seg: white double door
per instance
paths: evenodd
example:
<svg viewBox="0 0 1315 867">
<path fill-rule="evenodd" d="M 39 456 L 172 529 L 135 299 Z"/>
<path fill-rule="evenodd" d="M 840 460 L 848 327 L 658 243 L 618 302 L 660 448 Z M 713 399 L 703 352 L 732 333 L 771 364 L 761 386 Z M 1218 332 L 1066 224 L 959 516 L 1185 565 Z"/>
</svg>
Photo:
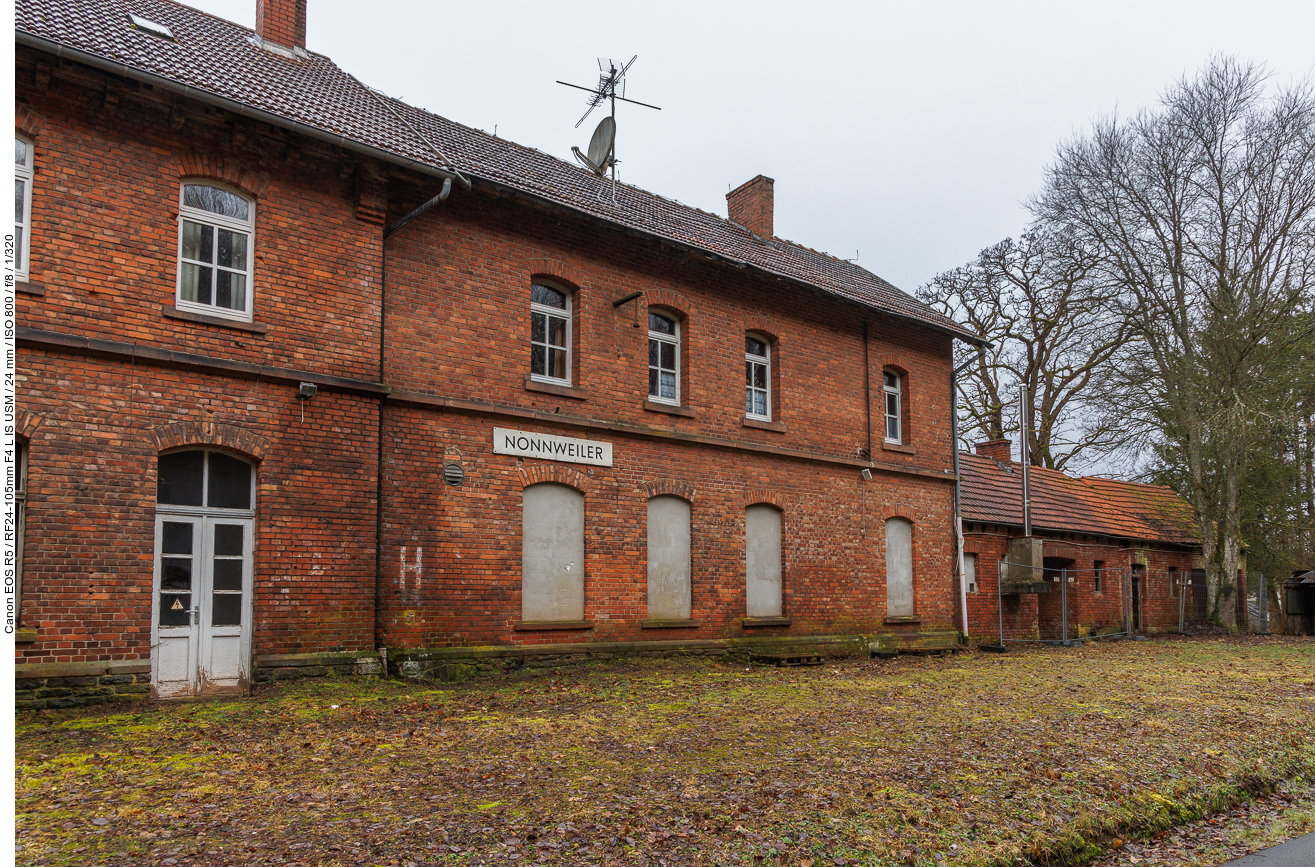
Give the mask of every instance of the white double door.
<svg viewBox="0 0 1315 867">
<path fill-rule="evenodd" d="M 250 660 L 253 580 L 252 575 L 254 519 L 250 517 L 161 512 L 157 513 L 156 530 L 152 649 L 152 687 L 157 698 L 169 698 L 243 692 L 247 689 Z"/>
</svg>

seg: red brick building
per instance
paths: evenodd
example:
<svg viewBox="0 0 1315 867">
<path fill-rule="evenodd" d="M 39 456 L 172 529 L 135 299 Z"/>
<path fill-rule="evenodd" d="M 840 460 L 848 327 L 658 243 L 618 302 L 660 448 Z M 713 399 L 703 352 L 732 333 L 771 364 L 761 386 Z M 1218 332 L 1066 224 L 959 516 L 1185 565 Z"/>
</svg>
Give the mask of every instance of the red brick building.
<svg viewBox="0 0 1315 867">
<path fill-rule="evenodd" d="M 168 1 L 22 0 L 17 8 L 17 143 L 26 248 L 19 293 L 19 443 L 27 468 L 17 658 L 24 703 L 35 707 L 133 694 L 185 695 L 243 689 L 252 679 L 340 670 L 457 677 L 561 655 L 803 648 L 847 653 L 956 640 L 950 408 L 951 343 L 963 330 L 864 269 L 773 236 L 771 179 L 758 176 L 728 196 L 729 221 L 621 184 L 614 204 L 593 173 L 377 94 L 304 45 L 305 0 L 258 1 L 257 33 Z"/>
<path fill-rule="evenodd" d="M 1148 632 L 1178 629 L 1180 614 L 1187 623 L 1204 618 L 1205 605 L 1201 550 L 1192 507 L 1169 488 L 1091 477 L 1076 478 L 1040 467 L 1030 468 L 1032 536 L 1040 541 L 1041 561 L 1033 571 L 1017 568 L 1029 563 L 1024 537 L 1022 465 L 1010 460 L 1010 442 L 1005 440 L 979 445 L 976 454 L 960 454 L 961 494 L 969 631 L 971 637 L 995 641 L 1003 628 L 1004 638 L 1053 641 L 1129 631 Z M 1069 623 L 1064 630 L 1064 605 Z"/>
</svg>

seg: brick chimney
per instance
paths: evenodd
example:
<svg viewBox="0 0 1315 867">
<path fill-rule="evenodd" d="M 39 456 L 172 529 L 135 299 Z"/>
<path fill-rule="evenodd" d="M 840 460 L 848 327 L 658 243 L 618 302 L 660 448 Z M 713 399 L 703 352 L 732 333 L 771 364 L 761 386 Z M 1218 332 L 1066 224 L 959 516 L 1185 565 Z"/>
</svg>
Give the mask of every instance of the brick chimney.
<svg viewBox="0 0 1315 867">
<path fill-rule="evenodd" d="M 256 21 L 255 30 L 261 40 L 288 49 L 304 51 L 306 42 L 306 20 L 307 0 L 256 0 Z"/>
<path fill-rule="evenodd" d="M 1009 464 L 1011 460 L 1011 440 L 1006 438 L 976 444 L 975 451 L 977 455 L 991 458 L 1003 464 Z"/>
<path fill-rule="evenodd" d="M 731 220 L 744 226 L 756 235 L 763 238 L 770 238 L 774 236 L 774 180 L 762 175 L 757 176 L 727 194 L 728 213 Z"/>
</svg>

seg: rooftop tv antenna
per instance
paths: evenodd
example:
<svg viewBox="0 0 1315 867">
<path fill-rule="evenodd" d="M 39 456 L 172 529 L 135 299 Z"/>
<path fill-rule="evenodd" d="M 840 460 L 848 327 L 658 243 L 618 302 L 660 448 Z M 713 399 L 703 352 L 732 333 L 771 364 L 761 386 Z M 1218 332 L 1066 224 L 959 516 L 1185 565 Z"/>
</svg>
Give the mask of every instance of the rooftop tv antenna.
<svg viewBox="0 0 1315 867">
<path fill-rule="evenodd" d="M 618 68 L 616 62 L 609 59 L 605 70 L 601 57 L 598 62 L 600 72 L 598 84 L 593 89 L 558 80 L 557 83 L 589 92 L 587 111 L 574 126 L 578 129 L 596 107 L 606 101 L 610 103 L 611 114 L 599 123 L 591 138 L 587 153 L 582 153 L 578 147 L 572 147 L 573 153 L 578 161 L 600 178 L 605 178 L 610 169 L 612 184 L 612 202 L 616 205 L 616 166 L 618 162 L 615 155 L 616 121 L 616 100 L 660 110 L 659 107 L 625 97 L 625 75 L 637 59 L 637 54 L 630 61 Z"/>
</svg>

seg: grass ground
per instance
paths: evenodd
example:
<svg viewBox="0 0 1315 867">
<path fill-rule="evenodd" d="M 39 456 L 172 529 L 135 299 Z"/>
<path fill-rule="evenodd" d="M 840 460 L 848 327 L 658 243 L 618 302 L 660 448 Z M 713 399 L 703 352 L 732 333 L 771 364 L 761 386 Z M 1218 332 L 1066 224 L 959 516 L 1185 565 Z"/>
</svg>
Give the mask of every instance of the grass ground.
<svg viewBox="0 0 1315 867">
<path fill-rule="evenodd" d="M 1115 839 L 1153 834 L 1291 780 L 1315 780 L 1315 644 L 1308 640 L 1234 638 L 1090 644 L 1082 649 L 1016 650 L 1008 654 L 860 661 L 793 670 L 697 661 L 648 660 L 520 675 L 449 688 L 357 679 L 278 686 L 241 701 L 149 705 L 22 716 L 16 733 L 19 863 L 36 865 L 235 865 L 628 864 L 969 865 L 1084 862 Z"/>
</svg>

